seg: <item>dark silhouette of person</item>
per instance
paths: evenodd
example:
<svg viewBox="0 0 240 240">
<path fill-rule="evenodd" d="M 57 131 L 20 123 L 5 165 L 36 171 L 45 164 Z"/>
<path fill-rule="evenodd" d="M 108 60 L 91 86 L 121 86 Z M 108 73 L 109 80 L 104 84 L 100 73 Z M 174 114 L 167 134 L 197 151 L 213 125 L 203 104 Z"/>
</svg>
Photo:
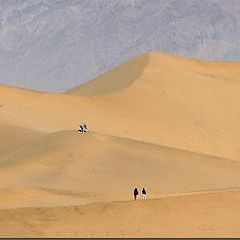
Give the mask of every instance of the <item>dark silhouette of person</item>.
<svg viewBox="0 0 240 240">
<path fill-rule="evenodd" d="M 83 133 L 84 130 L 82 124 L 81 126 L 80 124 L 79 129 L 78 131 L 82 133 Z"/>
<path fill-rule="evenodd" d="M 146 195 L 147 195 L 145 188 L 143 188 L 142 191 L 142 198 L 145 199 L 146 199 Z"/>
<path fill-rule="evenodd" d="M 134 200 L 137 200 L 138 193 L 138 189 L 136 187 L 134 190 Z"/>
</svg>

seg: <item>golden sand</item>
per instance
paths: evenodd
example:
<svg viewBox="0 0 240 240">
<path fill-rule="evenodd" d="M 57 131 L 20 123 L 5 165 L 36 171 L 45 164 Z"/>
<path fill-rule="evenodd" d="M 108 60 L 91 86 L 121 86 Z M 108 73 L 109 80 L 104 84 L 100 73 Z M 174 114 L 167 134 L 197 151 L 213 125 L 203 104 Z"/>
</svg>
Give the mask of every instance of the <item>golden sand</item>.
<svg viewBox="0 0 240 240">
<path fill-rule="evenodd" d="M 148 237 L 167 236 L 240 236 L 240 199 L 239 195 L 240 183 L 240 62 L 206 62 L 158 53 L 151 52 L 135 58 L 97 78 L 65 93 L 50 93 L 5 86 L 0 87 L 0 236 L 24 237 L 29 236 L 89 236 L 93 237 L 124 236 Z M 146 187 L 149 200 L 133 202 L 132 193 L 134 187 Z M 78 134 L 77 129 L 82 120 L 88 123 L 90 132 L 85 135 Z"/>
</svg>

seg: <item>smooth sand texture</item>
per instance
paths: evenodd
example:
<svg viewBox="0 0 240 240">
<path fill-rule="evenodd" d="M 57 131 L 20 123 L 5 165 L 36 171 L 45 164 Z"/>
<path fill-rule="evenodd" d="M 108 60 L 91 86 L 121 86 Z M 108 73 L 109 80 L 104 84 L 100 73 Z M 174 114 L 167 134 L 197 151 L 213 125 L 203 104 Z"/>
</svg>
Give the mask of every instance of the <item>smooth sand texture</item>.
<svg viewBox="0 0 240 240">
<path fill-rule="evenodd" d="M 40 236 L 45 237 L 239 237 L 240 221 L 239 223 L 240 201 L 240 196 L 239 192 L 218 192 L 216 193 L 207 193 L 196 195 L 189 195 L 165 198 L 153 200 L 134 202 L 101 203 L 82 206 L 76 206 L 56 208 L 33 208 L 4 210 L 0 210 L 0 226 L 0 236 L 11 236 L 36 237 Z"/>
<path fill-rule="evenodd" d="M 143 236 L 240 236 L 239 220 L 240 154 L 240 63 L 236 62 L 228 63 L 205 62 L 157 53 L 149 53 L 140 56 L 79 87 L 62 94 L 41 92 L 5 86 L 0 87 L 0 236 Z M 132 202 L 132 191 L 135 186 L 147 188 L 149 201 Z M 86 135 L 79 134 L 76 130 L 83 120 L 89 124 L 90 132 Z"/>
<path fill-rule="evenodd" d="M 136 186 L 146 186 L 151 192 L 151 197 L 158 197 L 163 195 L 217 189 L 240 188 L 240 163 L 235 161 L 212 157 L 146 143 L 94 133 L 83 136 L 73 130 L 49 134 L 23 146 L 15 147 L 14 153 L 2 154 L 1 158 L 6 160 L 1 164 L 0 173 L 0 186 L 4 191 L 0 198 L 1 207 L 7 208 L 36 206 L 42 206 L 67 205 L 99 201 L 124 201 L 132 198 L 132 188 Z M 4 190 L 7 186 L 11 191 Z"/>
<path fill-rule="evenodd" d="M 148 53 L 140 56 L 106 75 L 99 78 L 99 83 L 96 78 L 93 83 L 86 84 L 69 92 L 74 95 L 43 93 L 5 87 L 0 88 L 0 98 L 1 104 L 0 119 L 4 120 L 9 123 L 36 130 L 50 132 L 76 129 L 80 121 L 86 121 L 93 131 L 123 137 L 134 139 L 211 155 L 239 160 L 240 154 L 239 144 L 240 140 L 240 109 L 238 104 L 240 93 L 240 63 L 211 63 L 187 59 L 155 53 Z M 121 80 L 125 83 L 121 90 L 119 85 L 115 86 Z M 106 87 L 108 94 L 100 94 Z M 209 68 L 209 75 L 206 74 Z M 76 95 L 79 91 L 81 95 Z"/>
</svg>

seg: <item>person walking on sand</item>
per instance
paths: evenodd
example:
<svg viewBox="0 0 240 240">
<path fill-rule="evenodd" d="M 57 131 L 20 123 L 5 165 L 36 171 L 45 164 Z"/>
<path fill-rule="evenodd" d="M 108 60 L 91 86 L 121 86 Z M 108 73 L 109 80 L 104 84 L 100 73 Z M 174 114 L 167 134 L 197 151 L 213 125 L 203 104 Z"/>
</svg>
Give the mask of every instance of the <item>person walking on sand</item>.
<svg viewBox="0 0 240 240">
<path fill-rule="evenodd" d="M 142 198 L 145 199 L 146 199 L 147 194 L 145 188 L 143 188 L 142 191 Z"/>
<path fill-rule="evenodd" d="M 138 189 L 136 187 L 134 190 L 134 199 L 136 202 L 138 194 Z"/>
</svg>

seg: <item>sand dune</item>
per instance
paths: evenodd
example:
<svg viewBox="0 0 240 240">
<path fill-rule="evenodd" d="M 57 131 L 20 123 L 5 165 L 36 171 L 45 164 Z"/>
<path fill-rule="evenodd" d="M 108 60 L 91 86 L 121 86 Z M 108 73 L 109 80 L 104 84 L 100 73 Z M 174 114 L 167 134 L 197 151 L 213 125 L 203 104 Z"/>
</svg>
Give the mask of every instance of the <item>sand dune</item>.
<svg viewBox="0 0 240 240">
<path fill-rule="evenodd" d="M 0 208 L 8 208 L 33 206 L 54 206 L 58 200 L 58 205 L 71 205 L 76 202 L 80 204 L 98 201 L 109 201 L 128 200 L 132 199 L 132 188 L 136 186 L 140 188 L 144 186 L 149 189 L 151 198 L 158 197 L 164 195 L 188 192 L 203 191 L 214 189 L 240 188 L 240 162 L 208 156 L 138 141 L 95 133 L 90 133 L 84 136 L 75 131 L 62 131 L 42 136 L 28 143 L 15 148 L 11 153 L 1 153 L 0 186 L 4 191 L 0 198 Z M 13 198 L 17 201 L 8 201 L 14 194 L 20 197 Z M 29 196 L 31 200 L 27 201 L 23 196 Z"/>
<path fill-rule="evenodd" d="M 239 63 L 217 63 L 205 62 L 154 53 L 142 55 L 118 68 L 78 88 L 74 89 L 67 94 L 56 94 L 36 92 L 4 87 L 0 87 L 0 101 L 2 105 L 0 112 L 0 118 L 10 123 L 36 130 L 51 132 L 77 128 L 78 124 L 83 120 L 89 123 L 92 130 L 112 135 L 130 138 L 167 146 L 238 160 L 240 156 L 239 146 L 240 140 L 240 127 L 239 123 L 240 109 L 237 104 L 240 96 Z"/>
<path fill-rule="evenodd" d="M 0 143 L 0 152 L 2 155 L 4 151 L 8 153 L 10 151 L 11 153 L 13 149 L 18 146 L 22 144 L 24 144 L 33 140 L 34 139 L 35 139 L 42 135 L 42 133 L 31 130 L 27 128 L 23 128 L 15 125 L 5 124 L 7 123 L 0 122 L 0 130 L 1 134 Z"/>
<path fill-rule="evenodd" d="M 134 236 L 167 236 L 238 236 L 238 225 L 240 177 L 240 109 L 238 105 L 240 94 L 240 62 L 205 62 L 157 53 L 147 53 L 136 58 L 83 85 L 64 93 L 41 92 L 0 85 L 0 236 Z M 132 203 L 132 189 L 136 186 L 140 188 L 145 186 L 149 192 L 149 201 Z M 81 121 L 89 123 L 90 132 L 83 136 L 76 131 Z M 230 224 L 229 218 L 233 219 L 234 223 Z"/>
<path fill-rule="evenodd" d="M 239 73 L 240 62 L 218 62 L 204 61 L 167 54 L 154 52 L 150 52 L 139 56 L 86 83 L 67 91 L 68 94 L 81 95 L 91 95 L 111 93 L 117 91 L 124 89 L 134 84 L 151 84 L 155 81 L 163 81 L 166 76 L 166 70 L 169 70 L 169 75 L 173 78 L 166 80 L 176 81 L 173 76 L 177 74 L 184 75 L 188 78 L 190 73 L 194 77 L 198 77 L 198 75 L 210 79 L 217 79 L 222 81 L 235 82 L 240 82 L 239 76 L 240 72 Z M 160 92 L 162 89 L 155 89 Z M 149 79 L 147 83 L 143 83 L 148 79 Z"/>
<path fill-rule="evenodd" d="M 239 192 L 217 192 L 192 195 L 188 195 L 136 202 L 126 202 L 104 203 L 93 204 L 84 206 L 75 206 L 60 208 L 36 208 L 5 210 L 0 211 L 1 216 L 0 221 L 1 226 L 0 231 L 1 236 L 20 236 L 69 237 L 235 237 L 239 236 L 239 231 L 240 225 L 239 221 L 240 201 L 240 196 Z"/>
</svg>

